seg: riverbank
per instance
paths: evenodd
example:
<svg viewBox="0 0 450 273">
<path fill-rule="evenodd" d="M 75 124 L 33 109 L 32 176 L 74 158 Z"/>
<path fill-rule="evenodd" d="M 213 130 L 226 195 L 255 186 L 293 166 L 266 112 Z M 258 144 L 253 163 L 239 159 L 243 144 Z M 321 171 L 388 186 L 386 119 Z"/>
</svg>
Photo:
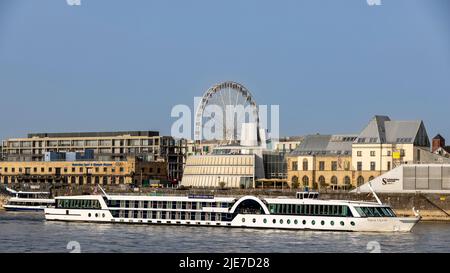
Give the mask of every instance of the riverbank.
<svg viewBox="0 0 450 273">
<path fill-rule="evenodd" d="M 3 206 L 9 198 L 8 196 L 0 194 L 0 210 L 4 210 L 4 207 Z"/>
</svg>

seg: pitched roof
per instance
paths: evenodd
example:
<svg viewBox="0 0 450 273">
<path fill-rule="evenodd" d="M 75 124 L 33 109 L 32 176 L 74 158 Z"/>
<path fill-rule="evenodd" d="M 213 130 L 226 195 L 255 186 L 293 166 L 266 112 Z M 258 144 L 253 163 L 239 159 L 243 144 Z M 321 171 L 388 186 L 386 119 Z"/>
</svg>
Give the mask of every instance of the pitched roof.
<svg viewBox="0 0 450 273">
<path fill-rule="evenodd" d="M 352 142 L 356 139 L 357 135 L 309 135 L 305 136 L 303 141 L 294 151 L 289 154 L 290 156 L 311 155 L 351 155 L 352 149 Z"/>
<path fill-rule="evenodd" d="M 440 134 L 438 134 L 433 138 L 433 140 L 437 139 L 446 141 L 445 140 Z"/>
<path fill-rule="evenodd" d="M 429 139 L 424 125 L 422 121 L 392 121 L 388 116 L 375 116 L 363 130 L 355 141 L 355 143 L 371 143 L 384 144 L 388 143 L 392 144 L 397 143 L 405 143 L 414 144 L 418 146 L 429 146 Z"/>
</svg>

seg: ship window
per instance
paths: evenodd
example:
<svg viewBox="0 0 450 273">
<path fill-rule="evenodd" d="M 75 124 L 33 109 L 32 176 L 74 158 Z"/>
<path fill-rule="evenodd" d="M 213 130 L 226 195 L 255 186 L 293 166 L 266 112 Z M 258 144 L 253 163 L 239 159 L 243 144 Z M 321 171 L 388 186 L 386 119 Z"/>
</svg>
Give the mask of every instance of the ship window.
<svg viewBox="0 0 450 273">
<path fill-rule="evenodd" d="M 321 221 L 321 224 L 322 226 L 325 225 L 325 221 Z"/>
<path fill-rule="evenodd" d="M 270 214 L 271 213 L 275 213 L 276 212 L 275 209 L 276 211 L 276 206 L 274 204 L 270 204 L 269 207 Z"/>
<path fill-rule="evenodd" d="M 344 226 L 345 225 L 343 221 L 340 222 L 341 226 Z"/>
<path fill-rule="evenodd" d="M 351 224 L 353 226 L 355 226 L 355 222 L 352 221 Z"/>
<path fill-rule="evenodd" d="M 276 219 L 273 219 L 273 224 L 276 224 Z"/>
<path fill-rule="evenodd" d="M 266 224 L 267 223 L 267 219 L 265 219 L 262 221 Z"/>
<path fill-rule="evenodd" d="M 333 227 L 334 225 L 334 221 L 331 221 L 330 223 Z"/>
<path fill-rule="evenodd" d="M 290 224 L 291 222 L 291 220 L 289 218 L 287 221 L 287 224 Z"/>
<path fill-rule="evenodd" d="M 358 215 L 359 213 L 361 217 L 366 217 L 366 215 L 363 210 L 359 207 L 355 207 L 355 208 L 358 213 Z"/>
<path fill-rule="evenodd" d="M 315 225 L 315 220 L 312 220 L 311 224 L 312 222 L 312 225 Z"/>
<path fill-rule="evenodd" d="M 252 223 L 256 223 L 256 219 L 254 217 L 252 221 L 254 222 Z"/>
<path fill-rule="evenodd" d="M 280 219 L 280 224 L 283 224 L 283 219 Z"/>
<path fill-rule="evenodd" d="M 294 220 L 294 224 L 297 225 L 298 224 L 298 220 Z"/>
<path fill-rule="evenodd" d="M 306 225 L 306 220 L 304 220 L 302 221 L 303 225 Z"/>
</svg>

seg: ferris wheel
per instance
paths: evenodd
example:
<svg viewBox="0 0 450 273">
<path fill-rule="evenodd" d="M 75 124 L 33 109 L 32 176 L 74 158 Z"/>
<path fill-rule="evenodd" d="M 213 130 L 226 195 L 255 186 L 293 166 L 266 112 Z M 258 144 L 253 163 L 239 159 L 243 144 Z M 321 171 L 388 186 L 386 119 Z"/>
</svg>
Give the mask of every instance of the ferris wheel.
<svg viewBox="0 0 450 273">
<path fill-rule="evenodd" d="M 242 85 L 238 83 L 230 81 L 226 81 L 215 85 L 208 89 L 203 96 L 198 106 L 195 118 L 195 140 L 211 140 L 211 134 L 207 135 L 205 131 L 212 132 L 214 140 L 219 140 L 226 143 L 236 142 L 240 139 L 242 123 L 256 123 L 257 133 L 259 129 L 259 114 L 257 105 L 249 90 Z"/>
</svg>

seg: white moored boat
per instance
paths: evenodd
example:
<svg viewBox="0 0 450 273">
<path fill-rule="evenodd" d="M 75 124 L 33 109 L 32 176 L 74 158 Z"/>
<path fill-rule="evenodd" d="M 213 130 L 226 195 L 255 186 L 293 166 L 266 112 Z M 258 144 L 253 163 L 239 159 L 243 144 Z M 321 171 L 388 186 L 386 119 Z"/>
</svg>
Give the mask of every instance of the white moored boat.
<svg viewBox="0 0 450 273">
<path fill-rule="evenodd" d="M 420 216 L 415 212 L 416 217 L 404 218 L 397 217 L 390 207 L 381 203 L 332 200 L 318 200 L 318 193 L 297 193 L 297 198 L 260 198 L 253 196 L 246 196 L 238 198 L 188 195 L 190 196 L 149 196 L 107 195 L 104 191 L 102 195 L 93 195 L 56 197 L 56 208 L 45 208 L 45 217 L 48 220 L 75 221 L 122 223 L 157 224 L 211 226 L 285 229 L 336 231 L 378 232 L 409 232 L 420 221 Z"/>
<path fill-rule="evenodd" d="M 55 199 L 50 198 L 50 192 L 16 191 L 8 188 L 5 189 L 13 195 L 4 206 L 3 206 L 5 210 L 10 211 L 42 211 L 46 208 L 54 206 Z"/>
</svg>

